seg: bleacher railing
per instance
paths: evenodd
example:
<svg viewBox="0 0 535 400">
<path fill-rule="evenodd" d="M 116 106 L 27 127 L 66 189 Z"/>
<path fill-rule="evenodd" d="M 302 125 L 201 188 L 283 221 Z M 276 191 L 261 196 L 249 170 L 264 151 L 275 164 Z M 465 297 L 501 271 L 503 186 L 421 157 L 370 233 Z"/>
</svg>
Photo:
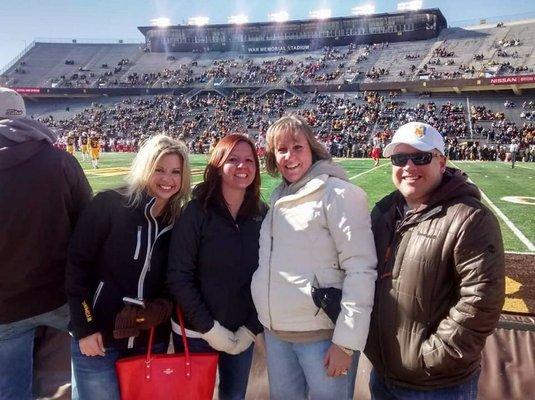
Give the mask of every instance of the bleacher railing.
<svg viewBox="0 0 535 400">
<path fill-rule="evenodd" d="M 135 39 L 131 38 L 127 39 L 108 38 L 104 39 L 96 38 L 46 38 L 40 37 L 35 39 L 35 43 L 53 43 L 76 44 L 137 44 L 142 45 L 145 43 L 139 39 Z"/>
<path fill-rule="evenodd" d="M 36 41 L 33 41 L 28 45 L 17 55 L 3 68 L 0 71 L 0 76 L 4 75 L 7 71 L 19 61 L 29 50 L 35 46 Z"/>
<path fill-rule="evenodd" d="M 22 59 L 25 54 L 30 50 L 38 43 L 48 43 L 71 44 L 131 44 L 144 45 L 144 43 L 138 39 L 84 39 L 62 38 L 37 38 L 28 45 L 5 66 L 0 70 L 0 76 L 3 75 L 18 62 Z"/>
<path fill-rule="evenodd" d="M 482 24 L 483 21 L 486 24 L 496 24 L 502 22 L 506 25 L 509 23 L 516 23 L 535 19 L 535 12 L 529 12 L 525 13 L 518 13 L 499 16 L 484 17 L 467 19 L 463 20 L 459 20 L 449 21 L 449 27 L 475 27 Z"/>
</svg>

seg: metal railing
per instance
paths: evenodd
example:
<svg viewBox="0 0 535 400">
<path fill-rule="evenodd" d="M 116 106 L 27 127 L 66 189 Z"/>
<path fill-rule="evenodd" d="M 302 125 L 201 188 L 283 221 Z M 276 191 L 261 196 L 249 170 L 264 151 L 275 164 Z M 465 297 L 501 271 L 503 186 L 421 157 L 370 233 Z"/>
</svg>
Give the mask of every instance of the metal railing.
<svg viewBox="0 0 535 400">
<path fill-rule="evenodd" d="M 128 44 L 145 45 L 140 39 L 86 39 L 60 38 L 36 38 L 27 46 L 5 66 L 0 71 L 0 76 L 4 74 L 12 67 L 18 62 L 22 59 L 22 57 L 38 43 L 77 44 Z"/>
<path fill-rule="evenodd" d="M 0 76 L 4 74 L 22 58 L 29 50 L 35 46 L 36 42 L 37 41 L 33 41 L 28 45 L 16 56 L 3 68 L 0 71 Z"/>
<path fill-rule="evenodd" d="M 106 38 L 108 39 L 90 38 L 46 38 L 40 37 L 33 40 L 37 43 L 53 43 L 76 44 L 137 44 L 141 45 L 145 43 L 140 39 L 126 38 L 128 39 Z"/>
</svg>

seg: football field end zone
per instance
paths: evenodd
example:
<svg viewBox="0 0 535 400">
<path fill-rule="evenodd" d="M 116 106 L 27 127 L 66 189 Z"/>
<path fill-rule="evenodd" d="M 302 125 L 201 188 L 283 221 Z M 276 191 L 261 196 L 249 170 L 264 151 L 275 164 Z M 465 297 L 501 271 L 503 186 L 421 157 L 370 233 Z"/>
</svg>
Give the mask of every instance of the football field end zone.
<svg viewBox="0 0 535 400">
<path fill-rule="evenodd" d="M 507 226 L 515 235 L 527 248 L 530 253 L 528 254 L 535 254 L 535 246 L 513 223 L 490 199 L 481 189 L 479 189 L 481 193 L 483 199 L 491 208 L 495 213 Z M 456 168 L 461 169 L 455 163 L 450 160 L 447 161 Z M 469 182 L 475 183 L 469 177 Z"/>
</svg>

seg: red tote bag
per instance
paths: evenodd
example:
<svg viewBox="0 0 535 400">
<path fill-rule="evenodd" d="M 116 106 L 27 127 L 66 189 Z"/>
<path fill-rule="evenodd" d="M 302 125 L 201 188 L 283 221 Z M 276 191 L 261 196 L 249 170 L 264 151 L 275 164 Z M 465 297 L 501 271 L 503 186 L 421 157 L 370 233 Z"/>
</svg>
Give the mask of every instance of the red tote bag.
<svg viewBox="0 0 535 400">
<path fill-rule="evenodd" d="M 151 354 L 154 332 L 154 327 L 150 332 L 147 354 L 121 359 L 116 362 L 116 369 L 118 377 L 121 400 L 211 400 L 213 397 L 218 359 L 218 353 L 190 353 L 185 332 L 182 311 L 177 308 L 177 310 L 185 353 L 181 354 Z"/>
</svg>

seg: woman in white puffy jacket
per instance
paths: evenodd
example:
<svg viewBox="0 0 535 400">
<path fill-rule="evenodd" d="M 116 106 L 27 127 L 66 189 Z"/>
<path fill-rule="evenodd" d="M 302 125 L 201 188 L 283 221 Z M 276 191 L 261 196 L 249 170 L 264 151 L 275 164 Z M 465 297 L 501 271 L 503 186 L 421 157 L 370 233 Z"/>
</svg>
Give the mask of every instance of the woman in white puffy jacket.
<svg viewBox="0 0 535 400">
<path fill-rule="evenodd" d="M 271 126 L 267 133 L 266 168 L 271 175 L 282 175 L 283 181 L 273 192 L 270 202 L 270 209 L 262 225 L 260 239 L 259 267 L 253 277 L 251 288 L 259 319 L 265 329 L 265 336 L 271 399 L 352 399 L 359 353 L 365 347 L 373 301 L 376 273 L 376 256 L 366 196 L 363 190 L 350 183 L 344 170 L 332 161 L 328 152 L 315 138 L 312 130 L 301 116 L 291 115 L 280 119 Z M 342 289 L 341 310 L 335 325 L 311 298 L 312 287 L 334 287 Z"/>
</svg>

